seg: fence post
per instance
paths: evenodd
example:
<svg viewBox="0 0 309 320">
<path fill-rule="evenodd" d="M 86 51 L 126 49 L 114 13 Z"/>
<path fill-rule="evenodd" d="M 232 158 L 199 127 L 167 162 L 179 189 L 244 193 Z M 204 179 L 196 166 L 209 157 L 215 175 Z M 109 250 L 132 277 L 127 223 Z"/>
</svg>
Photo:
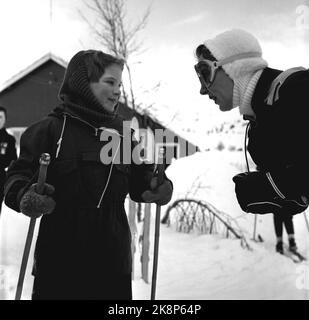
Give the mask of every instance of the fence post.
<svg viewBox="0 0 309 320">
<path fill-rule="evenodd" d="M 150 239 L 149 241 L 150 235 L 150 224 L 151 208 L 151 204 L 146 202 L 145 207 L 143 228 L 142 245 L 141 263 L 142 265 L 142 279 L 146 282 L 144 283 L 149 283 L 148 277 L 149 263 L 149 255 Z"/>
<path fill-rule="evenodd" d="M 137 234 L 136 214 L 136 203 L 130 199 L 129 200 L 129 208 L 128 219 L 132 237 L 131 249 L 132 255 L 132 280 L 134 280 L 134 273 L 135 271 L 134 264 L 136 248 Z"/>
</svg>

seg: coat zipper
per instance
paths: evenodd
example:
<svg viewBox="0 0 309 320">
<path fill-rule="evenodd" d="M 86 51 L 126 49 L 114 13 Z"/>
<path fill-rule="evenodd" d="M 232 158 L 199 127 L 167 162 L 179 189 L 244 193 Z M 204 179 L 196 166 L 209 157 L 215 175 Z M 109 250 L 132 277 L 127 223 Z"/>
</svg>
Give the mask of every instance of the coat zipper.
<svg viewBox="0 0 309 320">
<path fill-rule="evenodd" d="M 120 147 L 120 143 L 121 143 L 119 139 L 119 144 L 118 144 L 116 152 L 112 160 L 112 161 L 109 173 L 106 184 L 100 198 L 98 203 L 97 208 L 100 208 L 100 206 L 104 196 L 109 183 L 113 167 L 114 163 L 114 161 L 118 153 L 119 147 Z"/>
<path fill-rule="evenodd" d="M 110 129 L 105 127 L 97 128 L 93 126 L 89 123 L 83 120 L 78 117 L 73 116 L 67 113 L 63 113 L 65 116 L 64 124 L 62 130 L 61 136 L 57 143 L 58 144 L 57 153 L 57 157 L 61 146 L 62 138 L 63 133 L 65 124 L 66 116 L 76 119 L 86 124 L 95 130 L 95 136 L 97 136 L 99 129 L 106 130 L 110 130 Z M 106 191 L 109 184 L 110 179 L 114 163 L 114 161 L 118 153 L 119 148 L 121 143 L 120 139 L 118 144 L 116 152 L 112 160 L 112 161 L 108 177 L 106 184 L 100 197 L 99 201 L 97 205 L 97 208 L 100 208 L 102 201 Z M 123 137 L 118 131 L 114 129 L 115 131 L 118 135 Z"/>
</svg>

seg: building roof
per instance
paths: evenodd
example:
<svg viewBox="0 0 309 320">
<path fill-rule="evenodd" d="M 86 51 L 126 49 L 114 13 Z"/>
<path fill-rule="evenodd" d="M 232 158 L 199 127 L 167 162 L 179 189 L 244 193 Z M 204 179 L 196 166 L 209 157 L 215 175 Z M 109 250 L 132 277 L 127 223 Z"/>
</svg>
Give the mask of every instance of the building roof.
<svg viewBox="0 0 309 320">
<path fill-rule="evenodd" d="M 34 62 L 26 68 L 22 70 L 5 82 L 0 88 L 0 93 L 1 93 L 12 85 L 20 80 L 50 60 L 54 61 L 56 63 L 64 68 L 66 68 L 68 64 L 66 61 L 50 52 Z M 123 104 L 121 107 L 122 112 L 121 112 L 123 116 L 128 118 L 133 116 L 137 113 L 142 116 L 150 118 L 152 123 L 152 127 L 160 127 L 165 128 L 165 126 L 152 114 L 141 109 L 133 111 L 128 105 L 126 109 Z M 183 139 L 178 133 L 177 135 Z M 168 129 L 173 132 L 170 128 Z M 186 138 L 186 140 L 190 143 Z"/>
<path fill-rule="evenodd" d="M 42 57 L 23 70 L 18 73 L 5 82 L 1 87 L 0 85 L 0 92 L 2 92 L 13 84 L 29 74 L 36 69 L 48 61 L 51 60 L 55 62 L 61 66 L 65 68 L 67 67 L 68 63 L 61 58 L 57 56 L 52 53 L 48 53 Z"/>
</svg>

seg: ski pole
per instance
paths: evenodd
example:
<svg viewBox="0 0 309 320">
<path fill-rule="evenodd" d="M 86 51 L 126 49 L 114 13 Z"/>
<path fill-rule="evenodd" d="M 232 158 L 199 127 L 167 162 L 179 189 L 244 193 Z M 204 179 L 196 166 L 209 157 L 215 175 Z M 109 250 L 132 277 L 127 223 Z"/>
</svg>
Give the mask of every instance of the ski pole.
<svg viewBox="0 0 309 320">
<path fill-rule="evenodd" d="M 157 273 L 158 262 L 159 244 L 160 228 L 160 224 L 161 206 L 157 204 L 156 207 L 155 229 L 155 234 L 154 251 L 153 270 L 152 277 L 151 298 L 151 300 L 155 300 L 156 287 Z M 164 149 L 163 147 L 159 149 L 158 160 L 157 168 L 158 172 L 157 179 L 158 177 L 158 186 L 162 184 L 164 177 L 164 162 L 163 160 L 161 165 L 159 160 L 160 158 L 164 159 Z"/>
<path fill-rule="evenodd" d="M 32 241 L 36 222 L 36 218 L 31 218 L 29 226 L 24 250 L 22 260 L 18 281 L 15 298 L 15 300 L 20 300 L 22 292 L 25 274 L 28 260 Z M 42 194 L 44 189 L 44 184 L 46 180 L 47 168 L 50 162 L 50 155 L 47 153 L 43 153 L 40 158 L 39 163 L 40 163 L 38 179 L 36 190 L 37 193 Z"/>
<path fill-rule="evenodd" d="M 305 222 L 306 222 L 307 229 L 309 232 L 309 225 L 306 214 L 306 211 L 302 212 L 304 213 Z"/>
<path fill-rule="evenodd" d="M 257 221 L 257 214 L 255 214 L 254 217 L 254 223 L 253 238 L 254 242 L 256 239 L 256 235 Z"/>
</svg>

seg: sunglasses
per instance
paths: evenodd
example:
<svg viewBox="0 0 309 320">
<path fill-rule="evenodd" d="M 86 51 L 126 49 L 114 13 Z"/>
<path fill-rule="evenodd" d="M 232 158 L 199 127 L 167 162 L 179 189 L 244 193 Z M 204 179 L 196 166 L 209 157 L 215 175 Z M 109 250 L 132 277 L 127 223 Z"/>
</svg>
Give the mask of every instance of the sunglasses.
<svg viewBox="0 0 309 320">
<path fill-rule="evenodd" d="M 202 60 L 197 63 L 194 67 L 202 86 L 203 87 L 207 89 L 207 91 L 209 91 L 209 87 L 212 85 L 215 78 L 216 71 L 223 65 L 233 62 L 237 60 L 255 57 L 260 57 L 260 53 L 256 52 L 246 52 L 248 53 L 243 53 L 235 55 L 218 61 L 212 61 L 205 59 Z"/>
</svg>

